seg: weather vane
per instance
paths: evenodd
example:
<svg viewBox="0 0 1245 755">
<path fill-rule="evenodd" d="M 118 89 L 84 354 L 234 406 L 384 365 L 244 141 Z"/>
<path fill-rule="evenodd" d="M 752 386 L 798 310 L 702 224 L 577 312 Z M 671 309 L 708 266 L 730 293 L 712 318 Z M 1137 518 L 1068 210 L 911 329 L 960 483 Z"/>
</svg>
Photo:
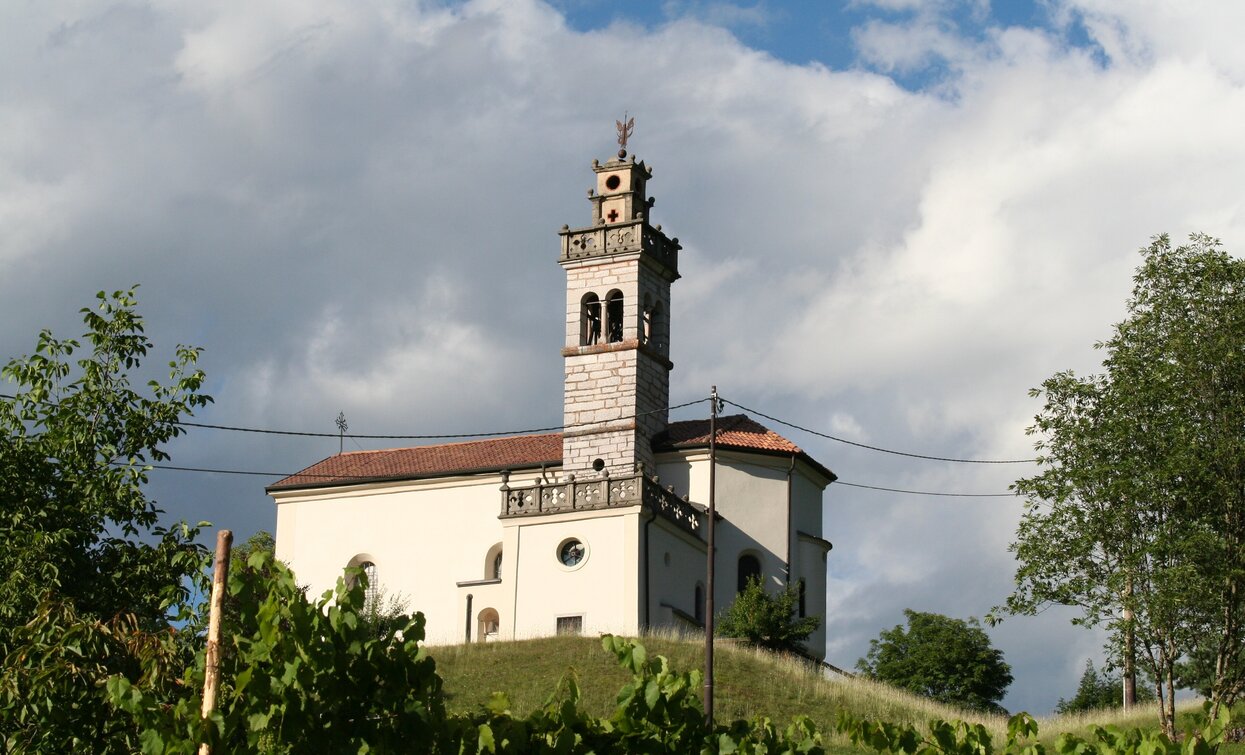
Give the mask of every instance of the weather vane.
<svg viewBox="0 0 1245 755">
<path fill-rule="evenodd" d="M 627 114 L 625 111 L 624 116 L 624 121 L 616 121 L 616 125 L 618 133 L 617 139 L 621 148 L 618 154 L 619 158 L 626 158 L 626 146 L 628 141 L 634 130 L 634 118 L 627 119 Z"/>
</svg>

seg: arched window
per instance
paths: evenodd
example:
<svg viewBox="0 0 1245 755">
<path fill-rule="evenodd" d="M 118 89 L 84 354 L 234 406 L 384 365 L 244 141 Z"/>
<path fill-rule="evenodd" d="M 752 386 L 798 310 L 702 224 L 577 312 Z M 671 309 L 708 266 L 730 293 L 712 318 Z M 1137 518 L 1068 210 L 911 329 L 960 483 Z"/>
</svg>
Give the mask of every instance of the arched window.
<svg viewBox="0 0 1245 755">
<path fill-rule="evenodd" d="M 478 629 L 477 636 L 479 642 L 488 642 L 497 640 L 499 636 L 500 623 L 499 614 L 496 609 L 490 607 L 480 611 L 478 615 Z"/>
<path fill-rule="evenodd" d="M 665 352 L 667 337 L 665 331 L 665 326 L 660 302 L 654 304 L 645 314 L 649 345 L 660 352 Z"/>
<path fill-rule="evenodd" d="M 614 290 L 607 295 L 605 323 L 606 331 L 606 341 L 612 343 L 622 341 L 624 328 L 623 318 L 624 306 L 624 299 L 621 291 Z"/>
<path fill-rule="evenodd" d="M 652 341 L 653 335 L 653 307 L 651 295 L 646 293 L 643 298 L 640 321 L 639 335 L 639 339 L 642 344 L 648 344 Z"/>
<path fill-rule="evenodd" d="M 705 595 L 704 586 L 699 582 L 695 585 L 694 596 L 694 617 L 697 622 L 703 625 L 705 618 Z"/>
<path fill-rule="evenodd" d="M 348 587 L 353 588 L 360 577 L 366 579 L 365 594 L 365 606 L 370 607 L 375 605 L 380 596 L 380 584 L 377 567 L 370 555 L 360 554 L 351 559 L 347 564 L 347 568 L 353 568 L 361 571 L 348 575 L 347 580 Z"/>
<path fill-rule="evenodd" d="M 363 571 L 367 579 L 366 594 L 365 605 L 371 608 L 377 606 L 380 590 L 380 584 L 375 563 L 369 561 L 362 564 Z"/>
<path fill-rule="evenodd" d="M 601 341 L 602 333 L 602 309 L 600 300 L 595 293 L 589 292 L 582 297 L 581 304 L 581 330 L 580 345 L 595 345 Z"/>
<path fill-rule="evenodd" d="M 759 579 L 761 575 L 761 568 L 759 560 L 755 555 L 745 553 L 739 557 L 737 571 L 737 593 L 742 593 L 751 579 Z"/>
<path fill-rule="evenodd" d="M 499 542 L 490 548 L 486 554 L 484 568 L 484 579 L 502 579 L 502 543 Z"/>
</svg>

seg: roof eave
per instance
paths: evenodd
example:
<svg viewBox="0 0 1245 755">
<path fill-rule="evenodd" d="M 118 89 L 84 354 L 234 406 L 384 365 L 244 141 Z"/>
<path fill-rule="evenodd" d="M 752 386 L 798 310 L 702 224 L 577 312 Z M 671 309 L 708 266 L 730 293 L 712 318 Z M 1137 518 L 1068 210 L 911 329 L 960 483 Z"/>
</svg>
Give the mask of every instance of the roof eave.
<svg viewBox="0 0 1245 755">
<path fill-rule="evenodd" d="M 827 486 L 837 480 L 837 475 L 812 457 L 806 452 L 802 450 L 795 452 L 776 449 L 761 449 L 753 447 L 724 444 L 720 440 L 716 446 L 722 450 L 762 455 L 780 458 L 789 458 L 793 456 L 806 464 L 814 471 L 826 480 Z M 672 452 L 688 450 L 708 450 L 709 442 L 688 442 L 668 445 L 653 449 L 655 453 Z"/>
<path fill-rule="evenodd" d="M 513 464 L 428 472 L 424 473 L 372 476 L 285 485 L 279 482 L 265 487 L 265 492 L 270 495 L 275 492 L 285 492 L 324 489 L 392 482 L 418 481 L 422 480 L 449 477 L 462 477 L 486 474 L 499 474 L 505 471 L 519 471 L 536 470 L 562 466 L 562 459 L 556 459 L 517 465 Z"/>
</svg>

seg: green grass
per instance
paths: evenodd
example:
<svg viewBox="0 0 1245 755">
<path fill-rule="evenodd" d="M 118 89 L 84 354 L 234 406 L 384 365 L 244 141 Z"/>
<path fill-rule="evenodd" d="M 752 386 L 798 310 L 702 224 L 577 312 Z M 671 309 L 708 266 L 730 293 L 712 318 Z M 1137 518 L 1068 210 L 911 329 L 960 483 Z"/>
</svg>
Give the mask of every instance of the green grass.
<svg viewBox="0 0 1245 755">
<path fill-rule="evenodd" d="M 786 722 L 799 713 L 811 717 L 823 733 L 831 733 L 839 710 L 845 709 L 859 717 L 924 726 L 930 718 L 961 719 L 985 724 L 998 742 L 1006 737 L 1006 717 L 988 716 L 947 706 L 868 680 L 824 675 L 806 662 L 719 642 L 715 651 L 715 716 L 721 721 L 766 715 L 776 722 Z M 468 711 L 488 701 L 493 691 L 506 691 L 516 715 L 525 715 L 543 705 L 566 672 L 573 671 L 580 687 L 585 708 L 596 716 L 610 714 L 616 694 L 631 677 L 601 646 L 599 639 L 582 637 L 553 637 L 521 641 L 437 647 L 430 648 L 444 682 L 451 711 Z M 1113 711 L 1038 719 L 1043 742 L 1052 743 L 1058 734 L 1067 731 L 1085 736 L 1093 725 L 1157 728 L 1157 713 L 1150 705 L 1129 714 Z M 703 668 L 703 641 L 664 636 L 647 636 L 641 640 L 651 655 L 665 655 L 677 670 Z M 1245 748 L 1235 745 L 1222 751 L 1234 755 L 1245 755 Z M 851 751 L 845 740 L 831 738 L 842 752 Z"/>
</svg>

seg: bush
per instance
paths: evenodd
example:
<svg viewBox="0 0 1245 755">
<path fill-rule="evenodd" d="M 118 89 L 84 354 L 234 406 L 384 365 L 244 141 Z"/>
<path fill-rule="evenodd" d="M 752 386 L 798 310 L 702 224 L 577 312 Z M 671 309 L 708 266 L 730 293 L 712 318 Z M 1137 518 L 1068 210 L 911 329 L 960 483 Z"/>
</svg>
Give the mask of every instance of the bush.
<svg viewBox="0 0 1245 755">
<path fill-rule="evenodd" d="M 749 579 L 744 591 L 737 596 L 733 604 L 719 615 L 715 624 L 715 635 L 740 639 L 749 644 L 775 651 L 808 654 L 803 644 L 820 623 L 816 617 L 796 617 L 799 598 L 797 589 L 790 585 L 775 595 L 766 590 L 760 576 Z"/>
</svg>

